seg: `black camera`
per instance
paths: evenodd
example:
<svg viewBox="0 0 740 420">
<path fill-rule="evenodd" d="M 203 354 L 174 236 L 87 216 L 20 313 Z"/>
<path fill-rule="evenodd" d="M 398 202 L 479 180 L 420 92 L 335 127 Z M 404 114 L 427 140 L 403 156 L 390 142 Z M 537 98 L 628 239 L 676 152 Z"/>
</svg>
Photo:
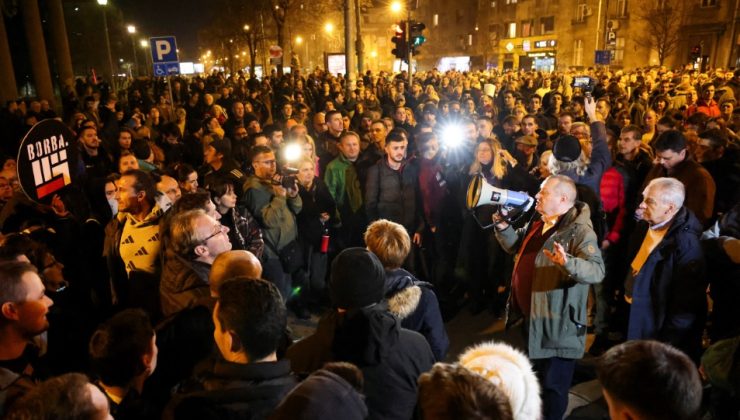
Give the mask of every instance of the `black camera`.
<svg viewBox="0 0 740 420">
<path fill-rule="evenodd" d="M 573 89 L 580 88 L 584 95 L 590 97 L 593 91 L 595 84 L 595 79 L 589 76 L 575 76 L 572 81 L 572 85 Z"/>
<path fill-rule="evenodd" d="M 295 188 L 297 181 L 297 175 L 299 171 L 298 169 L 286 166 L 282 168 L 281 174 L 275 174 L 272 178 L 272 185 L 280 185 L 284 188 L 288 189 Z"/>
</svg>

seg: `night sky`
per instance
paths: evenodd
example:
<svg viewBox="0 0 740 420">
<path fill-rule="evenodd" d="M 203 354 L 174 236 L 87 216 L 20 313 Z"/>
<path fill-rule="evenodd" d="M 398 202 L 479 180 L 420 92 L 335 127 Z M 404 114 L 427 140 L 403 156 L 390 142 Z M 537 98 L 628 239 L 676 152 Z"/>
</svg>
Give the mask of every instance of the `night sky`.
<svg viewBox="0 0 740 420">
<path fill-rule="evenodd" d="M 178 47 L 181 51 L 180 56 L 180 61 L 192 61 L 198 59 L 198 50 L 197 33 L 199 28 L 211 18 L 209 2 L 202 0 L 153 0 L 144 2 L 140 0 L 112 0 L 123 12 L 126 20 L 134 22 L 140 32 L 148 37 L 153 36 L 159 36 L 172 35 L 176 36 Z"/>
</svg>

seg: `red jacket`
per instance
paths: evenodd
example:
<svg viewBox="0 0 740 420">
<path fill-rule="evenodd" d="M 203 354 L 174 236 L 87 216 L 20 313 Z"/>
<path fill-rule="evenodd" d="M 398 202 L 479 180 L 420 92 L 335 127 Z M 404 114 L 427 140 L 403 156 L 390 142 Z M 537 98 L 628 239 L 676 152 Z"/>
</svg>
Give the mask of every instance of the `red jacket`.
<svg viewBox="0 0 740 420">
<path fill-rule="evenodd" d="M 625 202 L 625 185 L 623 175 L 612 165 L 604 174 L 600 182 L 600 195 L 607 218 L 609 229 L 605 239 L 614 244 L 620 240 L 620 235 L 624 227 L 626 214 L 627 212 Z"/>
</svg>

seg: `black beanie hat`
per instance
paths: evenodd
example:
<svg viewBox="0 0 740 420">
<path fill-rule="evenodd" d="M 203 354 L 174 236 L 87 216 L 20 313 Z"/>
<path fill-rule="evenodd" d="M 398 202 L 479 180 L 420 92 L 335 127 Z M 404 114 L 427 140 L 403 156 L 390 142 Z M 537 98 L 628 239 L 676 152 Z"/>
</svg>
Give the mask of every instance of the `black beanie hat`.
<svg viewBox="0 0 740 420">
<path fill-rule="evenodd" d="M 565 162 L 574 162 L 580 157 L 581 151 L 580 141 L 576 137 L 569 135 L 563 135 L 555 143 L 553 149 L 553 155 L 558 161 Z"/>
<path fill-rule="evenodd" d="M 345 249 L 335 257 L 331 267 L 331 274 L 329 284 L 329 291 L 333 304 L 337 307 L 345 309 L 357 309 L 366 307 L 379 302 L 384 298 L 385 286 L 385 271 L 379 259 L 367 249 L 358 247 Z"/>
</svg>

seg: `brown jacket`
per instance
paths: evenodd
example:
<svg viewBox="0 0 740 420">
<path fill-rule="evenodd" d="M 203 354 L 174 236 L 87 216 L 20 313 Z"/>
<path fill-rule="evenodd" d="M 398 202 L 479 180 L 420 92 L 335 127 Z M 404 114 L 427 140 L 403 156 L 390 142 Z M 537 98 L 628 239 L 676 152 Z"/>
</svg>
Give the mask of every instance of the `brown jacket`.
<svg viewBox="0 0 740 420">
<path fill-rule="evenodd" d="M 667 170 L 658 164 L 654 164 L 647 175 L 642 188 L 643 190 L 651 180 L 661 177 L 672 177 L 679 180 L 684 184 L 686 191 L 684 206 L 691 210 L 694 214 L 705 227 L 712 217 L 716 188 L 714 180 L 707 170 L 698 163 L 692 159 L 687 157 L 684 161 L 676 165 L 672 174 L 668 175 Z"/>
</svg>

